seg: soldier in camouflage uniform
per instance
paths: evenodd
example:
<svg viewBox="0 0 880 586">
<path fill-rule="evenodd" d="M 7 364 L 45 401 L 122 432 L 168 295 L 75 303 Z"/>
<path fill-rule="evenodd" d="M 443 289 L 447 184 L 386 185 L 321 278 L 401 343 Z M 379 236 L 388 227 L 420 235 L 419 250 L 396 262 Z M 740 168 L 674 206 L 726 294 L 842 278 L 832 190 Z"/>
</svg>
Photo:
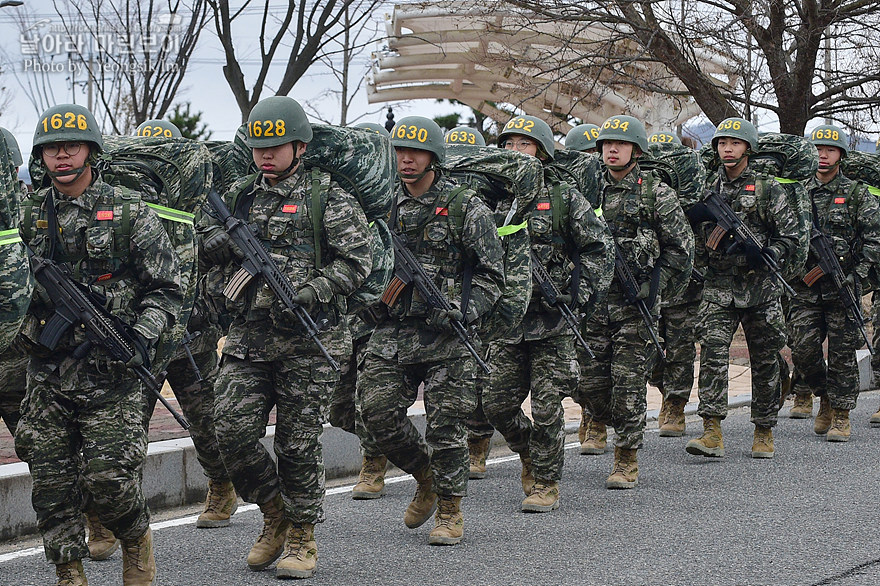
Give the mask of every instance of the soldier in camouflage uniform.
<svg viewBox="0 0 880 586">
<path fill-rule="evenodd" d="M 566 149 L 590 153 L 597 153 L 596 140 L 599 134 L 599 126 L 587 123 L 578 125 L 574 127 L 567 133 L 564 144 Z"/>
<path fill-rule="evenodd" d="M 579 379 L 579 368 L 575 349 L 576 339 L 557 307 L 549 305 L 535 283 L 531 302 L 521 325 L 509 335 L 490 344 L 490 357 L 494 369 L 484 395 L 485 410 L 490 422 L 503 434 L 511 449 L 521 457 L 523 488 L 526 495 L 520 508 L 525 512 L 549 512 L 559 507 L 559 490 L 564 454 L 564 414 L 560 398 L 576 391 Z M 583 195 L 564 181 L 553 167 L 545 166 L 544 189 L 532 208 L 527 211 L 533 261 L 543 265 L 562 294 L 559 300 L 570 307 L 582 307 L 587 314 L 604 301 L 613 272 L 613 244 L 607 228 Z M 508 122 L 499 136 L 499 143 L 503 148 L 531 155 L 546 163 L 552 160 L 555 150 L 552 131 L 547 123 L 533 116 L 516 116 Z M 521 405 L 529 395 L 531 400 L 532 421 L 522 412 Z"/>
<path fill-rule="evenodd" d="M 5 140 L 5 153 L 0 158 L 0 171 L 4 165 L 8 168 L 8 173 L 0 173 L 0 192 L 2 196 L 0 203 L 0 263 L 2 274 L 0 281 L 0 345 L 0 370 L 3 374 L 0 380 L 0 415 L 13 437 L 20 417 L 20 404 L 25 395 L 26 385 L 27 354 L 22 345 L 15 340 L 28 306 L 33 286 L 33 282 L 25 250 L 18 232 L 18 206 L 23 194 L 17 176 L 18 167 L 23 163 L 17 142 L 11 132 L 4 128 L 0 128 Z"/>
<path fill-rule="evenodd" d="M 719 169 L 707 178 L 706 189 L 717 190 L 757 238 L 761 246 L 733 244 L 732 236 L 725 236 L 715 251 L 705 245 L 715 226 L 715 218 L 701 201 L 687 211 L 698 236 L 699 253 L 707 257 L 702 308 L 703 326 L 699 380 L 699 414 L 703 418 L 704 432 L 700 438 L 689 441 L 686 447 L 688 453 L 710 457 L 723 457 L 724 449 L 720 422 L 727 415 L 729 348 L 738 325 L 742 324 L 747 341 L 752 372 L 752 421 L 755 425 L 752 458 L 771 458 L 775 454 L 772 427 L 776 425 L 781 386 L 778 352 L 786 342 L 785 326 L 780 298 L 782 294 L 781 285 L 768 270 L 762 256 L 769 255 L 783 267 L 793 259 L 804 258 L 800 250 L 799 217 L 782 187 L 772 178 L 758 175 L 749 165 L 749 154 L 757 148 L 758 134 L 753 124 L 741 118 L 730 118 L 720 122 L 711 142 L 721 161 Z"/>
<path fill-rule="evenodd" d="M 106 300 L 108 310 L 132 325 L 138 341 L 136 354 L 127 365 L 110 359 L 100 348 L 92 348 L 85 357 L 77 359 L 73 352 L 87 340 L 83 329 L 71 326 L 53 351 L 37 344 L 42 326 L 55 310 L 39 286 L 22 332 L 32 345 L 25 398 L 16 438 L 16 453 L 29 464 L 33 482 L 32 500 L 48 560 L 55 565 L 60 585 L 86 584 L 81 561 L 89 552 L 85 540 L 81 483 L 91 496 L 101 522 L 122 540 L 124 584 L 152 584 L 156 572 L 149 526 L 150 515 L 139 480 L 146 456 L 147 437 L 143 422 L 144 400 L 138 379 L 125 368 L 148 363 L 150 350 L 164 330 L 172 326 L 182 304 L 178 257 L 160 220 L 135 192 L 104 183 L 91 165 L 104 143 L 93 115 L 80 105 L 61 105 L 48 109 L 39 120 L 34 138 L 33 157 L 43 165 L 53 185 L 37 192 L 22 204 L 21 236 L 38 255 L 75 267 L 72 277 Z M 126 231 L 116 228 L 125 217 L 131 222 Z M 57 224 L 58 234 L 49 232 Z"/>
<path fill-rule="evenodd" d="M 614 116 L 603 122 L 597 143 L 606 166 L 605 183 L 597 203 L 614 238 L 615 244 L 640 287 L 637 295 L 655 316 L 659 310 L 658 299 L 677 297 L 687 283 L 693 266 L 693 237 L 675 192 L 660 182 L 656 176 L 640 171 L 637 158 L 649 148 L 644 125 L 631 116 Z M 602 453 L 607 436 L 606 425 L 612 425 L 617 433 L 614 464 L 605 486 L 610 489 L 630 489 L 638 484 L 637 450 L 642 446 L 646 416 L 646 382 L 651 356 L 649 333 L 638 309 L 625 298 L 620 280 L 616 275 L 611 284 L 607 299 L 583 325 L 584 337 L 595 353 L 596 360 L 581 360 L 581 383 L 575 398 L 593 417 L 586 440 L 591 440 L 595 452 Z"/>
<path fill-rule="evenodd" d="M 880 382 L 880 359 L 876 358 L 880 355 L 880 292 L 874 291 L 872 294 L 872 344 L 876 352 L 872 357 L 871 362 L 875 388 Z M 871 416 L 869 422 L 872 427 L 880 427 L 880 408 L 878 411 Z"/>
<path fill-rule="evenodd" d="M 362 457 L 362 466 L 357 482 L 352 489 L 352 498 L 356 500 L 369 500 L 381 497 L 385 491 L 385 473 L 387 466 L 387 459 L 378 447 L 363 423 L 360 407 L 360 400 L 356 392 L 356 385 L 359 368 L 363 361 L 367 345 L 374 328 L 373 323 L 368 323 L 358 315 L 347 315 L 346 324 L 350 331 L 352 340 L 352 351 L 348 358 L 341 365 L 340 380 L 332 392 L 329 414 L 331 424 L 357 436 L 359 440 Z M 390 133 L 383 126 L 373 123 L 361 123 L 354 127 L 370 130 L 390 139 Z"/>
<path fill-rule="evenodd" d="M 797 296 L 791 299 L 787 318 L 795 373 L 792 387 L 796 396 L 795 407 L 806 405 L 812 411 L 812 395 L 820 396 L 820 408 L 814 423 L 814 432 L 825 435 L 828 441 L 848 441 L 851 433 L 849 411 L 855 407 L 858 394 L 858 369 L 855 352 L 864 341 L 849 311 L 843 304 L 831 276 L 825 275 L 809 287 L 800 278 L 793 283 Z M 880 267 L 880 207 L 875 196 L 868 192 L 867 187 L 844 176 L 839 167 L 841 161 L 848 153 L 848 137 L 839 127 L 822 124 L 811 132 L 810 139 L 817 147 L 819 154 L 819 167 L 815 177 L 806 184 L 814 211 L 814 223 L 831 241 L 846 276 L 846 283 L 857 300 L 861 300 L 861 284 Z M 818 262 L 811 246 L 806 269 L 812 269 Z M 823 343 L 827 336 L 828 343 L 827 367 L 824 359 Z"/>
<path fill-rule="evenodd" d="M 314 574 L 317 558 L 314 524 L 323 521 L 324 471 L 320 440 L 332 389 L 339 377 L 291 312 L 260 278 L 249 284 L 238 299 L 227 299 L 226 307 L 233 316 L 215 385 L 215 424 L 222 457 L 237 492 L 245 501 L 258 503 L 264 516 L 264 529 L 247 556 L 247 564 L 252 570 L 263 570 L 284 553 L 276 568 L 276 577 L 304 578 Z M 359 287 L 371 271 L 372 259 L 367 221 L 357 200 L 332 180 L 328 172 L 302 169 L 301 158 L 314 134 L 303 110 L 293 98 L 277 96 L 260 101 L 249 114 L 247 139 L 259 172 L 232 186 L 226 204 L 239 217 L 244 218 L 297 290 L 294 302 L 332 325 L 320 333 L 320 340 L 331 354 L 341 358 L 351 352 L 351 340 L 340 316 L 346 312 L 345 298 Z M 211 273 L 229 275 L 237 266 L 238 250 L 218 221 L 205 214 L 199 227 L 205 260 L 217 266 Z M 278 409 L 274 448 L 278 467 L 260 442 L 273 406 Z M 322 233 L 313 232 L 312 214 L 323 214 Z M 320 246 L 322 266 L 317 268 L 317 250 Z M 324 211 L 313 209 L 315 199 Z"/>
<path fill-rule="evenodd" d="M 481 370 L 478 374 L 477 387 L 477 407 L 467 421 L 469 453 L 470 457 L 469 472 L 469 479 L 484 479 L 487 473 L 486 463 L 491 447 L 491 439 L 496 429 L 489 422 L 484 412 L 482 396 L 484 388 L 489 379 Z M 481 133 L 472 127 L 461 126 L 448 131 L 444 137 L 445 144 L 458 144 L 472 146 L 485 146 L 485 140 Z M 479 186 L 472 182 L 481 182 L 480 177 L 470 174 L 464 182 L 477 191 L 478 197 L 485 189 L 492 189 L 484 180 Z M 483 201 L 493 210 L 493 203 L 484 197 Z"/>
<path fill-rule="evenodd" d="M 491 211 L 468 187 L 456 184 L 441 172 L 445 151 L 442 131 L 432 120 L 415 116 L 401 119 L 392 131 L 392 144 L 396 149 L 398 173 L 402 181 L 394 199 L 389 227 L 406 238 L 408 246 L 454 308 L 448 311 L 429 306 L 411 283 L 392 301 L 386 292 L 390 315 L 378 324 L 368 346 L 358 385 L 364 423 L 390 461 L 415 477 L 419 484 L 414 497 L 403 519 L 408 528 L 419 527 L 438 511 L 428 542 L 434 545 L 457 545 L 464 534 L 460 503 L 466 493 L 469 472 L 466 421 L 476 406 L 477 363 L 452 331 L 452 320 L 475 326 L 500 297 L 504 281 L 502 248 Z M 407 417 L 406 408 L 415 401 L 420 383 L 424 383 L 427 429 L 424 439 Z M 470 271 L 470 297 L 466 304 L 461 301 L 465 273 Z"/>
</svg>

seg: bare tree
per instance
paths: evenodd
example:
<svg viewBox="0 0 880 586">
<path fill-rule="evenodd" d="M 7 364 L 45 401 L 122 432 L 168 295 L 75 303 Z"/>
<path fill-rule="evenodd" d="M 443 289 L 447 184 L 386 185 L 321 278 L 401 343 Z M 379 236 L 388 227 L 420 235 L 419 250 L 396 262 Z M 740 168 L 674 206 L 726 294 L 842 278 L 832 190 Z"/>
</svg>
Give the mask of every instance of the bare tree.
<svg viewBox="0 0 880 586">
<path fill-rule="evenodd" d="M 533 12 L 545 19 L 564 19 L 590 26 L 604 26 L 616 31 L 620 40 L 636 38 L 645 54 L 637 58 L 659 61 L 674 73 L 714 124 L 731 115 L 753 116 L 758 109 L 774 112 L 784 133 L 802 134 L 808 121 L 814 118 L 838 119 L 858 131 L 880 119 L 880 69 L 872 65 L 880 62 L 880 4 L 875 0 L 769 0 L 760 3 L 747 0 L 616 0 L 612 2 L 584 2 L 580 0 L 505 0 L 508 5 Z M 733 69 L 724 79 L 706 73 L 705 60 L 708 53 L 727 58 Z M 664 91 L 662 84 L 654 84 L 654 91 Z"/>
<path fill-rule="evenodd" d="M 242 45 L 233 38 L 233 25 L 250 7 L 252 0 L 246 0 L 238 10 L 231 11 L 228 0 L 206 0 L 212 9 L 216 31 L 223 48 L 226 62 L 223 71 L 241 112 L 242 121 L 246 121 L 251 109 L 260 99 L 267 84 L 273 60 L 283 59 L 283 71 L 275 90 L 275 95 L 287 95 L 311 66 L 322 57 L 322 52 L 335 39 L 345 34 L 346 30 L 357 27 L 368 18 L 374 8 L 382 4 L 381 0 L 302 0 L 271 4 L 270 0 L 263 0 L 258 40 L 259 62 L 257 74 L 249 89 L 241 64 L 241 59 L 235 45 Z M 277 55 L 284 50 L 285 55 Z"/>
<path fill-rule="evenodd" d="M 64 71 L 75 93 L 80 87 L 86 95 L 86 103 L 106 130 L 121 134 L 127 133 L 144 120 L 163 117 L 173 102 L 184 78 L 189 60 L 208 18 L 205 0 L 145 0 L 52 0 L 61 25 L 52 25 L 50 19 L 35 23 L 24 13 L 17 19 L 22 39 L 29 39 L 34 45 L 31 60 L 40 64 L 17 76 L 20 84 L 38 111 L 58 102 L 48 77 Z M 47 63 L 59 65 L 59 68 L 41 67 Z M 41 54 L 49 46 L 49 54 Z"/>
</svg>

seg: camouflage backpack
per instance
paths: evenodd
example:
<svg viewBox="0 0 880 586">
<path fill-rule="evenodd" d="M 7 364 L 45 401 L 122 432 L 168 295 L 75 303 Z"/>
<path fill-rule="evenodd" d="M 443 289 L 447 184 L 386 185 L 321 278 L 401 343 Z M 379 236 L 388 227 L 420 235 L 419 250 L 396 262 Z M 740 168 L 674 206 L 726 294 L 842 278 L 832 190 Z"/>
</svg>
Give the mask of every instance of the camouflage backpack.
<svg viewBox="0 0 880 586">
<path fill-rule="evenodd" d="M 18 209 L 21 195 L 17 178 L 11 173 L 14 169 L 5 141 L 0 140 L 0 171 L 8 170 L 0 173 L 0 231 L 0 352 L 4 351 L 17 335 L 28 309 L 34 283 L 25 249 L 18 231 Z"/>
<path fill-rule="evenodd" d="M 554 154 L 554 159 L 547 165 L 558 171 L 565 177 L 566 181 L 574 185 L 590 202 L 594 208 L 598 207 L 598 200 L 602 184 L 602 165 L 600 155 L 578 151 L 558 149 Z"/>
<path fill-rule="evenodd" d="M 211 155 L 213 170 L 213 180 L 212 184 L 219 194 L 225 195 L 236 181 L 257 171 L 253 161 L 251 149 L 246 144 L 246 123 L 237 128 L 233 141 L 205 141 L 204 143 Z"/>
<path fill-rule="evenodd" d="M 487 339 L 502 337 L 521 322 L 531 301 L 532 287 L 531 247 L 525 215 L 543 188 L 543 167 L 538 159 L 517 152 L 490 147 L 451 144 L 446 147 L 445 168 L 451 177 L 474 188 L 482 199 L 488 202 L 490 209 L 494 209 L 494 203 L 505 201 L 513 202 L 509 212 L 503 217 L 495 216 L 504 251 L 505 286 L 501 296 L 491 311 L 483 320 L 480 333 Z M 465 221 L 452 218 L 455 214 L 450 207 L 450 221 Z"/>
<path fill-rule="evenodd" d="M 649 144 L 649 150 L 637 160 L 641 170 L 652 172 L 664 183 L 676 191 L 683 206 L 697 202 L 702 198 L 707 173 L 703 166 L 699 153 L 681 144 L 653 142 Z"/>
<path fill-rule="evenodd" d="M 212 185 L 212 170 L 210 153 L 202 143 L 184 138 L 119 136 L 103 136 L 104 148 L 95 165 L 103 180 L 111 185 L 126 187 L 140 194 L 142 200 L 155 211 L 161 220 L 179 257 L 183 305 L 173 327 L 161 336 L 151 368 L 155 372 L 161 372 L 174 355 L 184 335 L 197 295 L 198 269 L 194 222 L 196 213 L 200 210 Z M 130 238 L 131 226 L 124 219 L 114 226 L 114 246 L 125 247 Z M 44 175 L 44 168 L 31 161 L 31 172 L 35 187 L 49 185 L 49 178 Z"/>
<path fill-rule="evenodd" d="M 842 159 L 840 167 L 845 176 L 853 180 L 867 185 L 870 192 L 877 196 L 880 196 L 880 154 L 872 153 L 866 153 L 858 151 L 850 150 L 847 155 Z"/>
</svg>

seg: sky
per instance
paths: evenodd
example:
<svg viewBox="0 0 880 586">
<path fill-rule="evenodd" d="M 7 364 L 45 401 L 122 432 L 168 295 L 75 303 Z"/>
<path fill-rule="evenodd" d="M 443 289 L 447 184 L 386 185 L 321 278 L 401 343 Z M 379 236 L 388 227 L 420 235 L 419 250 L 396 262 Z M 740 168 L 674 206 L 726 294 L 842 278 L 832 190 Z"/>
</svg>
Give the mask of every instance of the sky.
<svg viewBox="0 0 880 586">
<path fill-rule="evenodd" d="M 15 72 L 23 79 L 25 67 L 33 67 L 34 56 L 22 55 L 22 47 L 26 51 L 33 48 L 35 39 L 39 39 L 37 62 L 48 63 L 47 55 L 58 52 L 57 43 L 44 38 L 53 35 L 53 27 L 61 27 L 62 21 L 56 14 L 51 0 L 26 0 L 25 6 L 0 8 L 0 48 L 5 56 L 0 84 L 11 101 L 0 117 L 0 124 L 13 131 L 24 153 L 29 152 L 33 133 L 39 114 L 16 79 Z M 191 112 L 203 112 L 203 119 L 214 133 L 212 139 L 231 140 L 240 122 L 240 113 L 222 72 L 224 57 L 213 23 L 209 22 L 202 34 L 175 102 L 191 102 Z M 321 94 L 336 81 L 327 67 L 314 66 L 297 84 L 289 95 L 316 108 L 323 119 L 338 123 L 340 118 L 338 102 Z M 257 68 L 247 63 L 257 56 L 256 42 L 261 18 L 257 10 L 241 18 L 234 33 L 238 57 L 244 60 L 243 68 L 246 80 L 252 82 Z M 85 105 L 87 100 L 84 84 L 71 85 L 69 69 L 48 74 L 57 102 L 74 102 Z M 366 92 L 362 89 L 355 97 L 349 118 L 364 116 L 358 121 L 385 122 L 385 104 L 367 104 Z M 452 106 L 441 106 L 426 99 L 409 104 L 394 104 L 397 118 L 407 114 L 421 114 L 431 116 L 453 112 Z M 23 37 L 9 11 L 26 10 L 30 18 L 44 23 Z M 353 66 L 364 72 L 375 44 L 370 44 Z M 380 10 L 371 15 L 376 27 L 384 32 L 384 10 Z M 262 96 L 273 95 L 272 73 Z M 280 79 L 280 66 L 274 79 Z M 78 79 L 85 80 L 82 72 Z"/>
</svg>

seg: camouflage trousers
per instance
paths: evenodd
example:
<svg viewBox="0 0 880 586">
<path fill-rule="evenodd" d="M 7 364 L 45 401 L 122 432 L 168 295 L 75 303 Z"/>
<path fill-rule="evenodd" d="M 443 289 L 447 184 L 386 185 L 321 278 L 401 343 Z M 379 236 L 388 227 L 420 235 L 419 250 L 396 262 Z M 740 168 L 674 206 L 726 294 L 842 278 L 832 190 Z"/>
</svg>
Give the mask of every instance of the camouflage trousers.
<svg viewBox="0 0 880 586">
<path fill-rule="evenodd" d="M 477 365 L 471 357 L 458 357 L 448 361 L 399 364 L 396 357 L 390 360 L 367 352 L 357 386 L 360 397 L 364 423 L 382 451 L 394 465 L 408 473 L 415 473 L 430 466 L 434 475 L 434 491 L 441 496 L 466 496 L 469 471 L 469 451 L 467 443 L 466 421 L 476 406 L 476 391 Z M 427 423 L 424 439 L 407 416 L 407 410 L 416 400 L 420 383 L 424 383 L 423 395 Z"/>
<path fill-rule="evenodd" d="M 325 492 L 325 474 L 320 440 L 330 395 L 338 376 L 321 356 L 290 356 L 276 361 L 254 362 L 224 354 L 215 385 L 215 426 L 220 449 L 226 468 L 238 494 L 246 501 L 260 504 L 268 502 L 281 492 L 287 518 L 296 523 L 316 523 L 324 520 L 323 503 Z M 270 412 L 275 406 L 277 418 L 274 444 L 277 466 L 260 440 L 265 434 Z"/>
<path fill-rule="evenodd" d="M 880 292 L 876 291 L 872 293 L 872 324 L 873 328 L 872 337 L 872 345 L 875 349 L 875 353 L 871 358 L 871 363 L 875 381 L 875 387 L 880 381 Z"/>
<path fill-rule="evenodd" d="M 854 321 L 838 299 L 810 302 L 796 298 L 791 300 L 787 322 L 793 361 L 795 367 L 792 388 L 795 394 L 827 395 L 833 408 L 850 410 L 855 408 L 858 395 L 858 368 L 855 351 L 862 345 L 862 337 Z M 828 337 L 828 357 L 826 366 L 822 342 Z"/>
<path fill-rule="evenodd" d="M 699 379 L 699 395 L 700 401 L 698 413 L 701 417 L 726 417 L 728 406 L 728 393 L 729 349 L 738 325 L 742 324 L 748 347 L 752 381 L 751 421 L 755 424 L 766 427 L 775 427 L 781 392 L 781 382 L 778 352 L 786 344 L 786 333 L 780 300 L 746 308 L 726 307 L 704 300 L 701 310 L 703 325 Z"/>
<path fill-rule="evenodd" d="M 201 383 L 197 382 L 197 377 L 188 358 L 173 360 L 168 365 L 166 379 L 171 387 L 185 417 L 190 424 L 190 433 L 198 460 L 208 478 L 217 482 L 225 482 L 229 480 L 221 455 L 214 423 L 214 390 L 218 368 L 219 358 L 216 350 L 194 353 L 193 358 L 203 379 Z M 157 401 L 153 395 L 152 402 Z"/>
<path fill-rule="evenodd" d="M 531 457 L 536 478 L 553 482 L 560 481 L 564 459 L 564 413 L 561 401 L 577 389 L 579 374 L 573 335 L 562 335 L 539 340 L 524 341 L 514 344 L 499 342 L 490 345 L 490 359 L 493 369 L 490 380 L 483 393 L 484 409 L 489 421 L 504 437 L 513 452 Z M 527 417 L 520 406 L 530 393 L 532 420 Z"/>
<path fill-rule="evenodd" d="M 475 409 L 466 422 L 469 440 L 475 440 L 491 438 L 493 436 L 495 429 L 489 421 L 485 413 L 483 402 L 484 389 L 488 385 L 488 381 L 483 372 L 481 371 L 477 380 L 476 390 L 477 396 L 477 403 Z"/>
<path fill-rule="evenodd" d="M 592 319 L 588 320 L 582 330 L 585 340 L 597 357 L 591 360 L 578 346 L 578 355 L 581 371 L 580 383 L 572 398 L 588 411 L 597 422 L 612 426 L 616 432 L 615 446 L 627 449 L 638 449 L 642 447 L 647 410 L 646 385 L 651 356 L 650 337 L 638 311 L 628 305 L 621 319 L 605 323 Z"/>
<path fill-rule="evenodd" d="M 694 364 L 696 360 L 696 344 L 700 324 L 702 317 L 699 312 L 700 300 L 662 308 L 660 314 L 659 335 L 662 339 L 666 356 L 665 360 L 660 360 L 653 345 L 651 347 L 653 368 L 647 382 L 659 388 L 664 398 L 674 397 L 688 400 L 694 383 Z"/>
<path fill-rule="evenodd" d="M 383 455 L 363 423 L 362 414 L 360 405 L 361 401 L 356 385 L 359 374 L 359 367 L 363 363 L 369 336 L 353 340 L 353 349 L 350 358 L 340 364 L 341 371 L 339 383 L 334 387 L 330 401 L 329 412 L 330 423 L 334 426 L 356 435 L 359 440 L 363 456 L 369 458 L 376 458 Z"/>
<path fill-rule="evenodd" d="M 92 506 L 102 524 L 123 540 L 137 539 L 148 529 L 150 515 L 141 486 L 141 470 L 146 458 L 147 438 L 143 425 L 143 396 L 140 384 L 127 378 L 121 380 L 91 372 L 91 376 L 115 391 L 98 402 L 93 400 L 94 394 L 89 390 L 61 390 L 57 375 L 33 368 L 33 362 L 28 377 L 28 393 L 22 405 L 22 416 L 16 437 L 16 450 L 19 457 L 28 463 L 33 481 L 32 500 L 47 559 L 54 564 L 87 558 L 89 553 L 85 537 L 83 490 L 91 495 Z"/>
<path fill-rule="evenodd" d="M 10 432 L 14 437 L 20 416 L 20 406 L 26 391 L 27 368 L 29 356 L 13 344 L 4 352 L 0 356 L 0 415 Z"/>
</svg>

